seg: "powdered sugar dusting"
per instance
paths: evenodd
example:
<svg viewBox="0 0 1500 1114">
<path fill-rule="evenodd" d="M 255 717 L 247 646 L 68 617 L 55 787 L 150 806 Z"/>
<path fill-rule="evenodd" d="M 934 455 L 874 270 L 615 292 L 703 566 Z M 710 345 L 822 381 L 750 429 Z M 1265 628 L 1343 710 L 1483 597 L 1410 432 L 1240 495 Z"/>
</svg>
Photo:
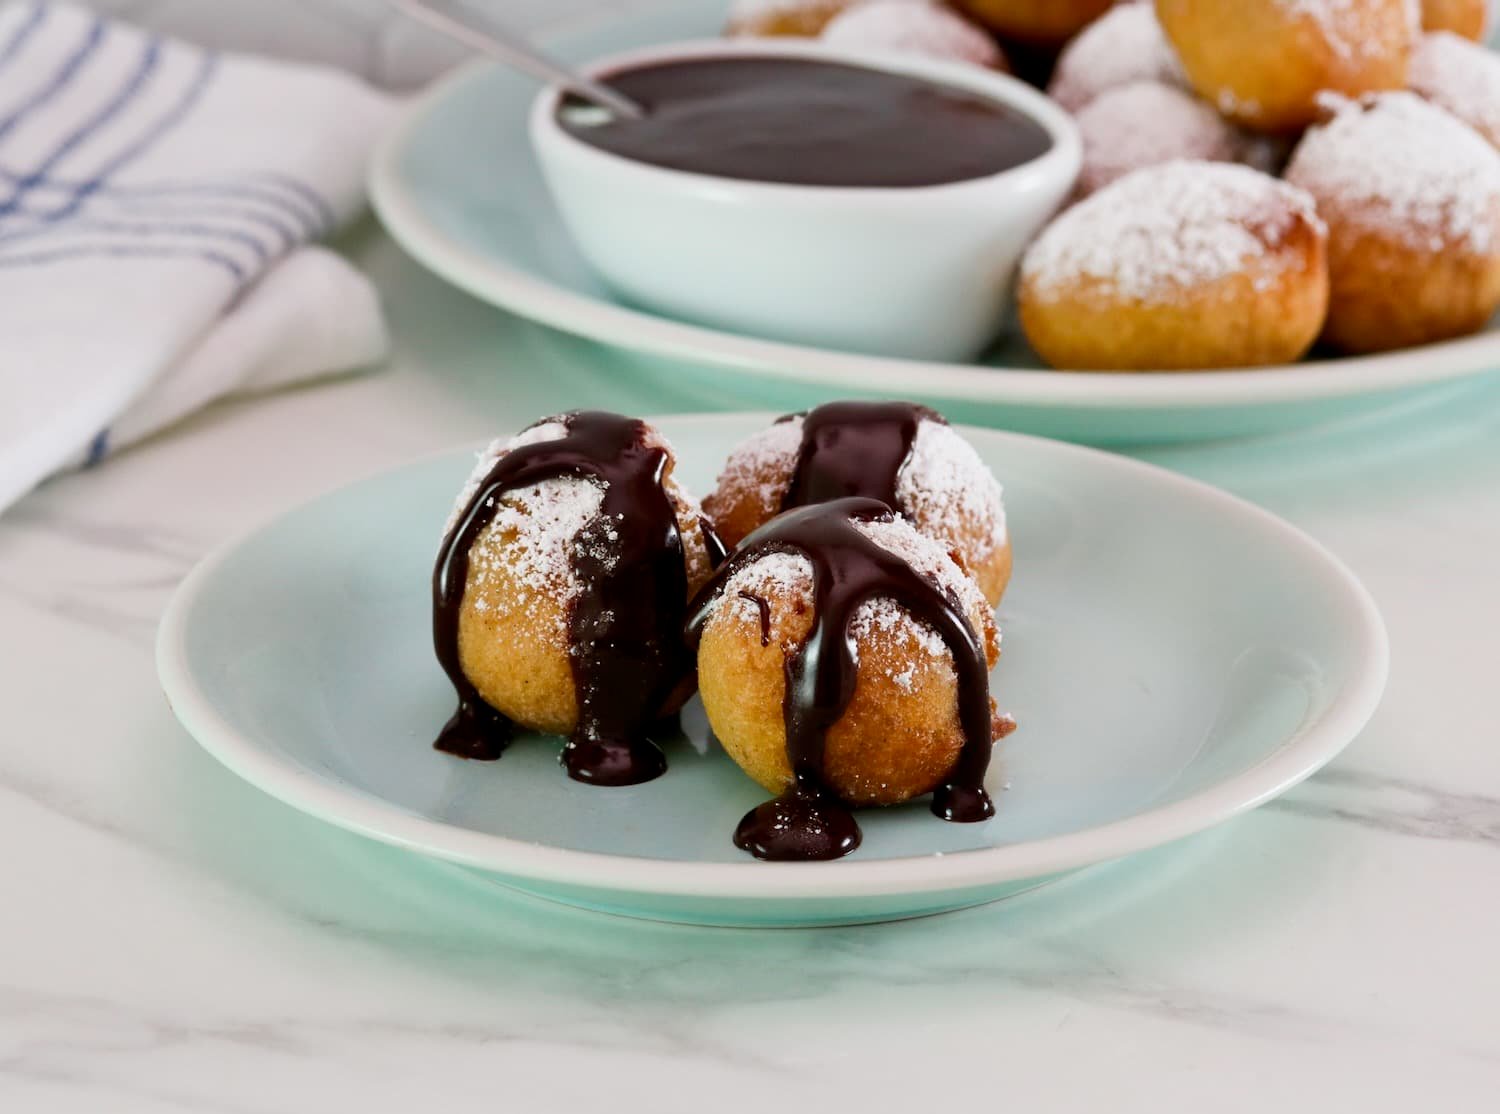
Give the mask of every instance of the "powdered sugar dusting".
<svg viewBox="0 0 1500 1114">
<path fill-rule="evenodd" d="M 1251 270 L 1265 282 L 1287 264 L 1280 254 L 1269 251 L 1300 225 L 1325 233 L 1308 193 L 1245 167 L 1222 163 L 1175 161 L 1129 174 L 1068 210 L 1044 231 L 1025 256 L 1022 275 L 1035 291 L 1044 295 L 1089 281 L 1108 284 L 1118 296 L 1146 300 L 1171 298 L 1184 289 Z"/>
<path fill-rule="evenodd" d="M 1001 486 L 970 444 L 946 423 L 923 419 L 909 457 L 897 477 L 896 506 L 916 527 L 954 548 L 969 548 L 977 535 L 987 534 L 993 550 L 1008 540 Z M 726 506 L 752 503 L 762 521 L 780 513 L 800 456 L 804 424 L 802 416 L 793 416 L 754 434 L 733 449 L 720 476 L 717 488 Z M 989 555 L 983 552 L 973 555 L 981 561 Z"/>
<path fill-rule="evenodd" d="M 501 609 L 511 605 L 508 593 L 485 593 L 484 588 L 499 571 L 537 595 L 546 595 L 567 604 L 578 596 L 583 587 L 573 568 L 580 545 L 579 533 L 600 514 L 605 486 L 591 479 L 555 478 L 504 493 L 491 527 L 477 539 L 469 554 L 469 587 L 478 590 L 475 606 L 482 610 L 492 602 Z"/>
<path fill-rule="evenodd" d="M 740 592 L 757 594 L 762 591 L 793 597 L 810 595 L 813 589 L 813 569 L 811 563 L 805 556 L 792 552 L 770 552 L 740 567 L 725 585 L 715 607 L 734 602 Z M 739 597 L 742 603 L 751 602 Z"/>
<path fill-rule="evenodd" d="M 857 523 L 859 530 L 873 542 L 900 557 L 917 572 L 935 583 L 973 621 L 984 619 L 978 631 L 982 644 L 992 627 L 990 609 L 976 582 L 956 565 L 941 544 L 918 532 L 905 519 L 898 517 L 888 522 L 876 521 Z M 878 598 L 864 602 L 852 616 L 851 627 L 857 639 L 863 640 L 880 635 L 906 641 L 930 659 L 942 660 L 951 671 L 951 653 L 940 633 L 889 598 Z M 914 670 L 909 668 L 891 670 L 890 677 L 898 686 L 910 692 L 915 680 Z"/>
<path fill-rule="evenodd" d="M 1003 66 L 1003 58 L 999 48 L 989 34 L 957 13 L 938 5 L 907 0 L 870 0 L 844 11 L 828 24 L 820 37 L 829 44 L 843 48 L 904 51 L 943 59 L 961 60 L 993 68 Z"/>
<path fill-rule="evenodd" d="M 763 520 L 780 511 L 793 475 L 800 452 L 804 420 L 799 416 L 778 422 L 748 438 L 732 450 L 718 481 L 718 489 L 723 495 L 725 504 L 737 504 L 749 497 Z"/>
<path fill-rule="evenodd" d="M 915 646 L 918 652 L 932 659 L 951 658 L 947 645 L 936 631 L 925 623 L 914 619 L 906 610 L 892 600 L 882 598 L 864 601 L 856 610 L 851 620 L 850 629 L 858 643 L 866 643 L 873 638 L 882 637 L 888 642 L 905 641 Z M 914 685 L 915 669 L 910 667 L 893 670 L 888 675 L 905 690 L 910 692 Z"/>
<path fill-rule="evenodd" d="M 987 529 L 991 551 L 1002 547 L 1008 539 L 1002 487 L 970 443 L 947 424 L 926 419 L 921 422 L 909 457 L 898 476 L 896 495 L 901 509 L 911 521 L 955 549 L 977 530 Z M 988 554 L 976 554 L 982 561 Z"/>
<path fill-rule="evenodd" d="M 1209 105 L 1177 87 L 1149 81 L 1132 83 L 1104 92 L 1076 115 L 1084 146 L 1084 164 L 1080 182 L 1080 194 L 1090 194 L 1133 171 L 1177 159 L 1234 162 L 1244 162 L 1251 149 L 1240 132 Z"/>
<path fill-rule="evenodd" d="M 1373 15 L 1369 0 L 1276 0 L 1277 5 L 1290 17 L 1306 19 L 1315 25 L 1324 40 L 1335 53 L 1344 58 L 1358 58 L 1385 47 L 1372 24 Z M 1421 20 L 1420 0 L 1403 0 L 1408 36 L 1415 36 Z"/>
<path fill-rule="evenodd" d="M 474 606 L 483 612 L 493 606 L 504 610 L 513 602 L 509 593 L 484 591 L 500 571 L 534 593 L 570 603 L 583 589 L 572 565 L 576 538 L 586 525 L 600 515 L 605 487 L 597 481 L 564 476 L 504 493 L 490 526 L 476 540 L 469 554 L 469 587 L 476 589 Z M 445 532 L 449 534 L 486 477 L 506 454 L 527 445 L 562 439 L 568 432 L 561 420 L 546 419 L 511 437 L 493 441 L 481 455 L 450 515 Z"/>
<path fill-rule="evenodd" d="M 469 555 L 470 585 L 482 589 L 502 568 L 507 576 L 531 591 L 569 603 L 583 590 L 574 564 L 585 552 L 608 569 L 619 534 L 609 524 L 584 532 L 600 515 L 607 484 L 593 478 L 559 477 L 504 492 L 490 526 L 477 539 Z M 482 452 L 448 518 L 445 535 L 457 527 L 458 517 L 503 456 L 524 446 L 563 439 L 568 431 L 562 420 L 549 417 L 512 437 L 494 441 Z M 685 561 L 691 585 L 703 582 L 712 570 L 702 531 L 703 512 L 695 498 L 669 477 L 664 486 L 680 525 Z M 644 443 L 675 455 L 669 442 L 656 430 L 648 425 Z M 508 605 L 503 593 L 483 593 L 476 596 L 476 608 Z"/>
<path fill-rule="evenodd" d="M 1500 247 L 1500 154 L 1476 132 L 1443 110 L 1410 93 L 1397 91 L 1366 98 L 1358 103 L 1342 101 L 1330 122 L 1310 130 L 1296 150 L 1286 178 L 1311 192 L 1328 213 L 1337 213 L 1340 219 L 1436 252 L 1453 245 L 1482 254 Z"/>
<path fill-rule="evenodd" d="M 567 435 L 566 426 L 554 417 L 540 421 L 513 436 L 492 441 L 479 455 L 475 465 L 449 514 L 444 531 L 445 536 L 453 530 L 459 516 L 468 505 L 484 480 L 503 456 L 526 445 L 561 439 Z"/>
<path fill-rule="evenodd" d="M 1242 98 L 1226 87 L 1219 90 L 1215 96 L 1215 102 L 1220 112 L 1228 116 L 1237 117 L 1257 117 L 1261 111 L 1260 102 L 1252 98 Z"/>
<path fill-rule="evenodd" d="M 1424 35 L 1412 57 L 1410 73 L 1410 86 L 1413 91 L 1443 108 L 1484 135 L 1494 147 L 1500 148 L 1500 55 L 1451 32 L 1442 31 Z"/>
<path fill-rule="evenodd" d="M 856 527 L 871 541 L 904 560 L 917 572 L 933 581 L 971 617 L 990 613 L 990 608 L 976 582 L 956 565 L 942 544 L 919 532 L 904 518 L 898 515 L 890 521 L 858 522 Z"/>
<path fill-rule="evenodd" d="M 796 553 L 772 552 L 761 556 L 735 570 L 710 608 L 710 619 L 723 612 L 749 624 L 760 622 L 759 598 L 770 604 L 772 639 L 785 640 L 780 621 L 790 606 L 812 603 L 813 569 L 807 558 Z M 990 610 L 976 583 L 958 568 L 939 543 L 918 533 L 908 522 L 898 516 L 889 522 L 857 523 L 859 530 L 872 541 L 906 561 L 915 571 L 933 581 L 972 621 L 982 620 L 981 641 L 991 633 Z M 951 653 L 938 632 L 891 599 L 880 597 L 863 602 L 851 619 L 851 629 L 857 641 L 879 636 L 905 640 L 928 658 L 944 661 L 951 670 Z M 909 692 L 915 683 L 915 670 L 909 667 L 890 671 L 890 678 Z"/>
<path fill-rule="evenodd" d="M 1068 45 L 1060 57 L 1048 93 L 1070 111 L 1076 112 L 1106 90 L 1141 80 L 1184 86 L 1186 81 L 1175 53 L 1166 37 L 1150 3 L 1118 5 L 1091 24 Z"/>
<path fill-rule="evenodd" d="M 726 611 L 745 621 L 760 622 L 760 609 L 756 599 L 764 600 L 771 606 L 772 638 L 780 642 L 786 636 L 780 629 L 778 608 L 771 601 L 811 601 L 813 590 L 813 568 L 808 559 L 800 554 L 788 552 L 770 552 L 742 565 L 731 575 L 709 607 L 709 618 Z"/>
</svg>

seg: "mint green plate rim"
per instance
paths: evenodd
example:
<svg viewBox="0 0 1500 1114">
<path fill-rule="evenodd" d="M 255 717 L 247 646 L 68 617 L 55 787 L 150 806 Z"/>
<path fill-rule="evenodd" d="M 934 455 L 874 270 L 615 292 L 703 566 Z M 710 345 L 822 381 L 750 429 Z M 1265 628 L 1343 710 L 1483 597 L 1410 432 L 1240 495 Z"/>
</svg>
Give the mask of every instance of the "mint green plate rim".
<svg viewBox="0 0 1500 1114">
<path fill-rule="evenodd" d="M 924 397 L 988 406 L 1097 412 L 1102 408 L 1138 415 L 1172 413 L 1186 420 L 1191 412 L 1261 407 L 1269 416 L 1251 423 L 1269 429 L 1299 424 L 1291 409 L 1339 400 L 1369 399 L 1500 370 L 1500 321 L 1473 336 L 1396 352 L 1314 360 L 1279 367 L 1151 373 L 1085 373 L 885 358 L 802 346 L 726 332 L 641 311 L 569 286 L 554 276 L 536 274 L 495 252 L 480 250 L 432 217 L 433 201 L 405 169 L 415 139 L 443 126 L 447 109 L 496 80 L 497 68 L 477 61 L 440 80 L 416 100 L 376 153 L 369 176 L 372 205 L 390 234 L 426 268 L 474 296 L 548 326 L 622 349 L 761 382 L 845 393 L 908 395 L 919 389 Z M 643 38 L 700 38 L 717 20 L 722 4 L 688 0 L 590 24 L 553 38 L 552 47 L 565 57 L 581 58 L 636 46 Z M 528 213 L 537 228 L 555 229 L 561 218 L 547 205 Z M 475 138 L 465 134 L 445 143 L 455 158 L 467 158 Z M 497 99 L 494 111 L 526 114 L 530 101 Z M 533 154 L 523 141 L 508 157 L 533 163 Z M 1148 427 L 1147 436 L 1180 436 Z"/>
<path fill-rule="evenodd" d="M 1354 575 L 1315 540 L 1269 512 L 1196 480 L 1123 457 L 1035 437 L 970 428 L 965 434 L 981 444 L 987 439 L 1001 439 L 1043 464 L 1081 453 L 1090 467 L 1105 467 L 1121 482 L 1151 486 L 1165 500 L 1195 503 L 1272 542 L 1293 565 L 1322 580 L 1352 616 L 1341 638 L 1353 660 L 1349 679 L 1314 720 L 1303 724 L 1252 766 L 1171 804 L 1146 808 L 1127 818 L 1057 836 L 952 854 L 821 864 L 675 861 L 563 849 L 477 831 L 426 818 L 330 782 L 237 729 L 201 688 L 196 673 L 203 666 L 187 654 L 188 633 L 198 618 L 197 605 L 228 559 L 243 545 L 277 525 L 283 515 L 223 546 L 194 569 L 175 593 L 161 621 L 156 647 L 157 672 L 173 711 L 191 735 L 231 771 L 286 804 L 338 827 L 417 853 L 485 872 L 543 897 L 550 887 L 593 894 L 586 904 L 650 915 L 651 895 L 712 903 L 763 899 L 816 908 L 843 900 L 900 898 L 916 905 L 923 895 L 993 891 L 1010 883 L 1047 878 L 1168 843 L 1230 819 L 1284 793 L 1335 757 L 1370 720 L 1384 691 L 1390 662 L 1387 634 L 1375 603 Z M 693 427 L 727 444 L 764 415 L 729 414 L 658 419 L 667 429 Z M 406 469 L 399 467 L 360 483 L 370 484 L 397 477 Z M 303 506 L 338 500 L 339 491 Z"/>
</svg>

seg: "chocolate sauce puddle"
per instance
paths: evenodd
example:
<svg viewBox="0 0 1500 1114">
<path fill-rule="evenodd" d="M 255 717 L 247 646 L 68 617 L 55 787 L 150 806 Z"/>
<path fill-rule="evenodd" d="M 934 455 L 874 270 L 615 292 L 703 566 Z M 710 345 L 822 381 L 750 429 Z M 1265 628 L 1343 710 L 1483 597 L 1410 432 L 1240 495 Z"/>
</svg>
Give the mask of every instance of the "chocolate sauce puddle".
<svg viewBox="0 0 1500 1114">
<path fill-rule="evenodd" d="M 782 504 L 784 510 L 847 497 L 864 497 L 878 500 L 899 511 L 897 494 L 900 472 L 910 456 L 922 420 L 946 422 L 936 411 L 913 403 L 844 401 L 823 405 L 803 414 L 802 440 L 796 466 Z"/>
<path fill-rule="evenodd" d="M 856 849 L 862 836 L 854 816 L 828 787 L 823 773 L 826 732 L 841 718 L 854 694 L 858 662 L 850 623 L 862 602 L 879 596 L 892 599 L 939 633 L 951 652 L 958 679 L 959 716 L 965 742 L 947 782 L 934 793 L 931 811 L 947 821 L 978 822 L 995 813 L 983 783 L 993 746 L 988 667 L 984 646 L 958 603 L 901 558 L 876 544 L 859 531 L 856 523 L 892 520 L 893 512 L 883 501 L 855 496 L 790 510 L 750 535 L 697 597 L 689 611 L 687 640 L 696 649 L 713 605 L 736 570 L 768 553 L 792 553 L 805 557 L 813 567 L 815 623 L 808 639 L 787 661 L 783 711 L 788 755 L 795 779 L 790 790 L 745 815 L 734 834 L 735 844 L 758 858 L 773 860 L 825 860 L 838 858 Z"/>
<path fill-rule="evenodd" d="M 665 756 L 648 737 L 674 690 L 692 676 L 692 659 L 681 637 L 688 588 L 682 541 L 674 508 L 662 482 L 668 457 L 664 449 L 647 445 L 645 423 L 607 412 L 574 412 L 558 418 L 568 430 L 561 439 L 522 446 L 504 455 L 479 485 L 441 547 L 432 579 L 435 653 L 458 694 L 458 709 L 437 738 L 436 748 L 462 757 L 489 760 L 500 757 L 513 730 L 509 720 L 486 703 L 464 673 L 459 660 L 458 630 L 472 544 L 495 519 L 504 493 L 558 477 L 594 478 L 605 486 L 600 513 L 575 536 L 573 567 L 583 586 L 569 618 L 570 661 L 579 701 L 579 722 L 562 753 L 563 766 L 574 780 L 609 786 L 636 784 L 658 777 L 666 768 Z M 716 540 L 710 543 L 712 556 L 723 557 Z"/>
</svg>

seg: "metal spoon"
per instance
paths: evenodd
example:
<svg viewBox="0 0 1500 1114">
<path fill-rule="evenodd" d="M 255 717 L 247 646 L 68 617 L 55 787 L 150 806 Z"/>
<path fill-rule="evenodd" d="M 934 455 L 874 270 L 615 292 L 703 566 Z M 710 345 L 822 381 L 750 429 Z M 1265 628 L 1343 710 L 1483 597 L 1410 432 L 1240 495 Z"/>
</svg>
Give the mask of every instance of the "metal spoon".
<svg viewBox="0 0 1500 1114">
<path fill-rule="evenodd" d="M 466 10 L 463 20 L 420 0 L 391 0 L 392 5 L 411 18 L 462 44 L 478 50 L 514 68 L 544 81 L 560 85 L 581 98 L 624 118 L 635 119 L 646 115 L 645 108 L 604 84 L 582 76 L 543 54 L 522 38 L 487 18 Z M 486 26 L 482 30 L 472 24 L 482 18 Z"/>
</svg>

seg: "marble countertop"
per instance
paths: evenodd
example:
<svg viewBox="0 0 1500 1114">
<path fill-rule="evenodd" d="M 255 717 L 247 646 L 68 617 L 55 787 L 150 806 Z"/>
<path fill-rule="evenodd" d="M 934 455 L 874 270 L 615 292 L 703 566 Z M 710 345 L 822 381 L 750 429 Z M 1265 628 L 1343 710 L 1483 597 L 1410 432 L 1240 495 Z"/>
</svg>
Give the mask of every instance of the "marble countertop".
<svg viewBox="0 0 1500 1114">
<path fill-rule="evenodd" d="M 217 407 L 95 472 L 54 481 L 0 519 L 0 1111 L 142 1114 L 442 1110 L 446 1112 L 884 1110 L 942 1107 L 1038 1111 L 1493 1111 L 1500 1091 L 1500 734 L 1493 716 L 1500 600 L 1500 379 L 1443 391 L 1404 411 L 1310 434 L 1151 451 L 1141 455 L 1234 490 L 1289 518 L 1332 547 L 1366 580 L 1387 618 L 1395 651 L 1391 689 L 1372 726 L 1332 767 L 1280 801 L 1211 832 L 995 906 L 892 926 L 810 931 L 698 930 L 602 917 L 512 896 L 303 817 L 242 783 L 198 749 L 174 721 L 156 686 L 151 653 L 155 621 L 174 585 L 208 548 L 287 505 L 421 453 L 486 436 L 586 397 L 591 404 L 660 412 L 701 406 L 700 397 L 589 379 L 581 360 L 536 373 L 553 348 L 538 331 L 444 288 L 369 229 L 349 245 L 385 290 L 399 351 L 387 370 L 274 397 Z"/>
</svg>

